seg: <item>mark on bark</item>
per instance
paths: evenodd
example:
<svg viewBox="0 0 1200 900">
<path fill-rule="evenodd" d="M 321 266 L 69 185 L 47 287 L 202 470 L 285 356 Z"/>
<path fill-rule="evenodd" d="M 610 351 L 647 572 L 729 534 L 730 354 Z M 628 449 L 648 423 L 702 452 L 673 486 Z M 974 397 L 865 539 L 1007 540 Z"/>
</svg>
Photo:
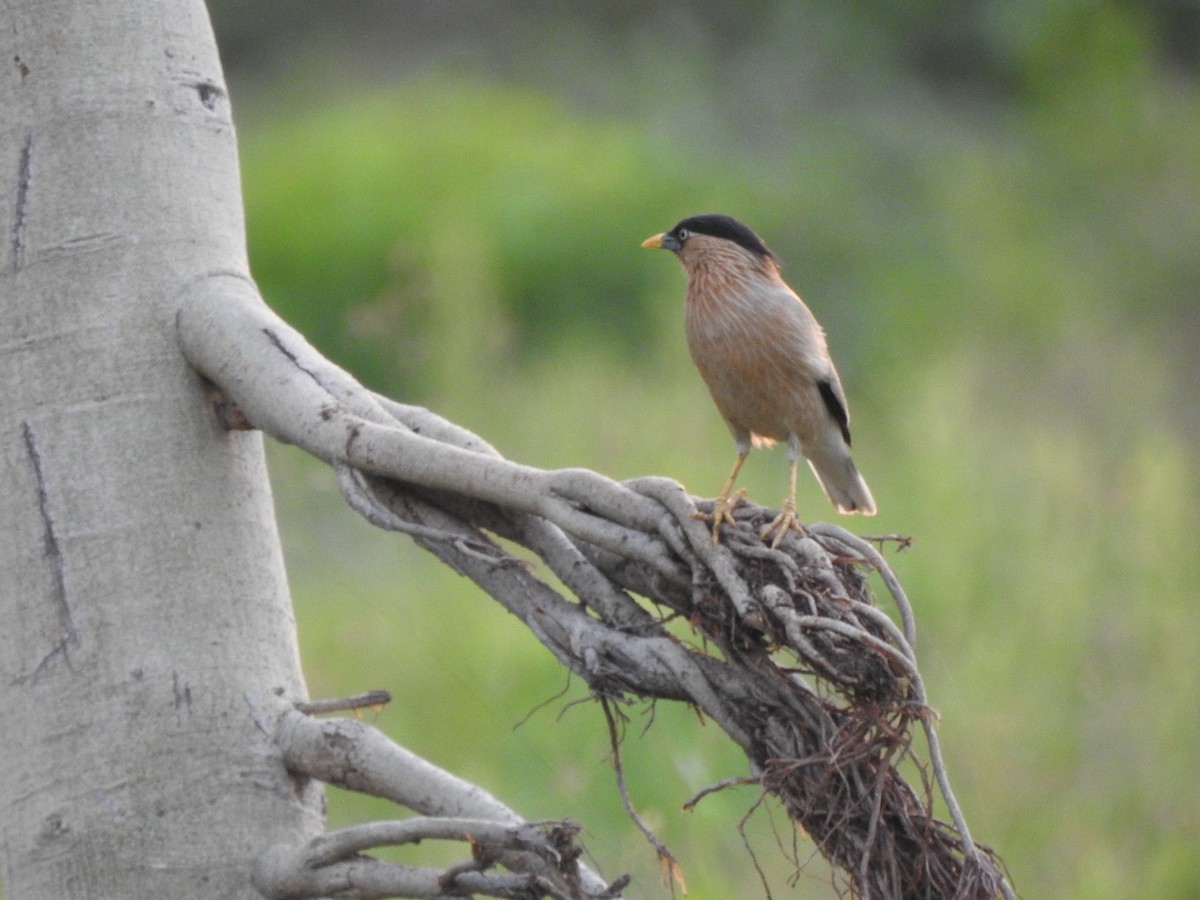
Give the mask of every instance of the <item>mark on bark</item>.
<svg viewBox="0 0 1200 900">
<path fill-rule="evenodd" d="M 172 673 L 173 679 L 172 684 L 174 700 L 174 707 L 176 711 L 178 720 L 180 712 L 190 714 L 191 709 L 192 697 L 190 687 L 186 682 L 181 682 L 178 672 L 174 671 Z"/>
<path fill-rule="evenodd" d="M 248 693 L 243 692 L 243 699 L 249 711 L 252 722 L 258 730 L 268 738 L 273 738 L 273 731 L 269 728 L 264 716 L 261 715 Z"/>
<path fill-rule="evenodd" d="M 68 835 L 71 829 L 60 812 L 54 812 L 46 817 L 37 833 L 36 838 L 39 843 L 51 843 Z"/>
<path fill-rule="evenodd" d="M 352 424 L 348 430 L 344 448 L 344 455 L 347 460 L 352 457 L 354 450 L 354 446 L 360 434 L 361 429 L 358 424 Z"/>
<path fill-rule="evenodd" d="M 206 401 L 222 428 L 228 432 L 254 430 L 254 425 L 237 404 L 230 400 L 220 388 L 208 379 L 201 376 Z M 200 523 L 196 523 L 196 527 L 200 529 Z"/>
<path fill-rule="evenodd" d="M 20 74 L 22 81 L 29 75 L 31 71 L 29 66 L 22 60 L 19 54 L 13 56 L 13 61 Z"/>
<path fill-rule="evenodd" d="M 203 106 L 210 111 L 215 110 L 218 100 L 223 97 L 225 92 L 220 86 L 210 81 L 201 81 L 191 85 L 196 91 Z"/>
<path fill-rule="evenodd" d="M 42 460 L 34 431 L 27 420 L 21 424 L 23 439 L 33 472 L 39 510 L 43 525 L 44 554 L 50 566 L 51 582 L 51 597 L 58 619 L 60 637 L 58 642 L 40 662 L 30 677 L 35 683 L 52 661 L 60 655 L 70 664 L 68 647 L 78 643 L 78 637 L 66 593 L 64 559 L 52 516 Z"/>
<path fill-rule="evenodd" d="M 31 129 L 25 135 L 20 154 L 16 184 L 16 194 L 13 220 L 10 231 L 10 244 L 11 266 L 14 272 L 20 269 L 24 260 L 24 236 L 28 197 L 32 179 L 32 159 L 33 133 Z"/>
<path fill-rule="evenodd" d="M 300 364 L 297 356 L 286 347 L 280 337 L 270 328 L 263 328 L 262 331 L 275 348 L 285 356 L 290 362 L 307 375 L 317 384 L 328 392 L 316 373 L 306 368 Z"/>
<path fill-rule="evenodd" d="M 55 645 L 39 662 L 27 679 L 29 684 L 36 684 L 42 676 L 50 667 L 54 660 L 61 656 L 70 668 L 70 659 L 68 651 L 69 644 L 74 642 L 70 637 L 64 636 Z"/>
<path fill-rule="evenodd" d="M 40 252 L 45 257 L 67 257 L 87 253 L 108 253 L 128 246 L 129 237 L 111 232 L 98 232 L 93 234 L 77 235 L 43 247 Z"/>
</svg>

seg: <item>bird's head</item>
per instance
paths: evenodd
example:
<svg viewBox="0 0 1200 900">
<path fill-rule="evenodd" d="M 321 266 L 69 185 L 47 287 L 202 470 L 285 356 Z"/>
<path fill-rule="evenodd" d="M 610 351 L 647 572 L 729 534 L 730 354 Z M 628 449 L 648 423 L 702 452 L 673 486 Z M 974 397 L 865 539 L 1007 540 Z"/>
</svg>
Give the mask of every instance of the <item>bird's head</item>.
<svg viewBox="0 0 1200 900">
<path fill-rule="evenodd" d="M 669 231 L 647 238 L 640 246 L 650 249 L 665 249 L 673 251 L 690 274 L 699 266 L 709 263 L 737 266 L 760 267 L 771 273 L 777 272 L 778 262 L 774 255 L 761 239 L 748 226 L 729 216 L 718 214 L 704 214 L 683 219 Z"/>
</svg>

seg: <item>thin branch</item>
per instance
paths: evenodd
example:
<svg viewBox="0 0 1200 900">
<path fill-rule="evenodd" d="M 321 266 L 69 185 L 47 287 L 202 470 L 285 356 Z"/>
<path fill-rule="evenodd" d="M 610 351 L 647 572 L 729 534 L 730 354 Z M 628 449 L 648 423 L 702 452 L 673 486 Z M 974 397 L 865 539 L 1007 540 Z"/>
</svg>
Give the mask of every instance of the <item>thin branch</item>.
<svg viewBox="0 0 1200 900">
<path fill-rule="evenodd" d="M 389 799 L 428 818 L 404 820 L 408 824 L 370 823 L 319 837 L 309 844 L 290 848 L 277 848 L 267 866 L 272 884 L 288 882 L 285 864 L 307 870 L 317 863 L 324 866 L 344 858 L 347 847 L 363 849 L 385 843 L 403 843 L 399 836 L 425 833 L 420 829 L 434 829 L 434 836 L 467 833 L 478 836 L 485 834 L 479 829 L 501 829 L 504 834 L 521 835 L 530 824 L 484 789 L 457 777 L 398 745 L 377 728 L 355 719 L 316 719 L 292 709 L 284 713 L 277 722 L 275 737 L 286 767 L 295 774 L 315 778 L 332 785 Z M 530 874 L 532 862 L 518 846 L 495 842 L 496 861 L 513 871 Z M 577 875 L 580 890 L 592 896 L 618 896 L 589 868 L 579 865 Z M 477 823 L 464 831 L 463 821 Z M 348 871 L 363 872 L 348 863 Z M 318 892 L 296 896 L 326 896 Z M 394 896 L 425 896 L 398 893 Z M 326 872 L 321 879 L 334 877 Z M 383 840 L 390 834 L 396 840 Z"/>
<path fill-rule="evenodd" d="M 905 637 L 909 645 L 916 647 L 916 633 L 915 616 L 902 586 L 880 554 L 863 539 L 851 534 L 841 527 L 827 523 L 814 523 L 808 528 L 817 534 L 830 539 L 859 554 L 868 561 L 880 576 L 895 602 L 903 623 Z"/>
<path fill-rule="evenodd" d="M 756 785 L 760 783 L 759 778 L 737 777 L 729 777 L 703 788 L 682 804 L 682 809 L 689 812 L 705 797 L 732 787 L 752 784 Z"/>
<path fill-rule="evenodd" d="M 560 864 L 564 858 L 561 850 L 548 840 L 546 823 L 522 823 L 513 825 L 484 820 L 461 818 L 415 817 L 402 820 L 384 820 L 350 826 L 321 835 L 308 844 L 304 866 L 316 868 L 350 858 L 372 849 L 418 843 L 429 840 L 458 841 L 487 846 L 494 851 L 538 852 Z M 579 827 L 566 822 L 550 823 L 565 836 L 573 837 L 579 832 Z"/>
<path fill-rule="evenodd" d="M 427 816 L 481 819 L 507 824 L 522 822 L 521 817 L 483 789 L 451 774 L 402 747 L 372 725 L 351 718 L 316 719 L 295 710 L 284 712 L 277 722 L 275 736 L 285 766 L 291 771 L 343 788 L 387 799 Z"/>
<path fill-rule="evenodd" d="M 639 815 L 630 798 L 620 758 L 620 739 L 618 726 L 609 699 L 601 697 L 600 702 L 607 724 L 610 740 L 611 758 L 620 799 L 627 814 L 655 850 L 661 867 L 667 874 L 672 885 L 677 884 L 686 895 L 686 888 L 681 869 L 676 859 L 669 849 Z"/>
<path fill-rule="evenodd" d="M 348 711 L 356 711 L 366 708 L 380 711 L 393 698 L 387 690 L 373 690 L 351 696 L 310 701 L 294 704 L 297 710 L 308 715 L 314 715 Z"/>
<path fill-rule="evenodd" d="M 367 900 L 374 898 L 421 898 L 435 900 L 480 896 L 526 900 L 549 897 L 553 900 L 582 900 L 615 897 L 619 885 L 606 886 L 600 893 L 583 893 L 547 875 L 531 875 L 480 870 L 473 860 L 467 865 L 445 869 L 434 869 L 402 865 L 369 857 L 357 857 L 315 868 L 305 867 L 302 854 L 289 847 L 276 846 L 263 853 L 255 862 L 250 882 L 267 900 L 298 900 L 333 897 Z"/>
</svg>

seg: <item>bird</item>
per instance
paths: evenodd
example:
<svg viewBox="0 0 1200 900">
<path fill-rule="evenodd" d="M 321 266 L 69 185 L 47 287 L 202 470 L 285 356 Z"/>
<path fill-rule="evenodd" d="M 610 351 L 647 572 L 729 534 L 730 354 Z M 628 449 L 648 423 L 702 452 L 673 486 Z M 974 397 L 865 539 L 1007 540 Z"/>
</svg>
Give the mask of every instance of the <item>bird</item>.
<svg viewBox="0 0 1200 900">
<path fill-rule="evenodd" d="M 643 248 L 672 250 L 687 275 L 685 331 L 690 354 L 734 440 L 738 456 L 714 505 L 711 540 L 718 545 L 721 524 L 737 525 L 731 512 L 744 493 L 729 498 L 750 448 L 788 442 L 789 486 L 778 516 L 761 530 L 760 538 L 776 548 L 789 531 L 805 532 L 796 515 L 795 494 L 799 459 L 805 458 L 829 500 L 842 513 L 876 514 L 876 504 L 851 455 L 850 417 L 841 381 L 828 352 L 825 333 L 807 306 L 782 278 L 778 259 L 755 232 L 738 220 L 723 214 L 702 214 L 683 219 L 669 231 L 653 235 L 641 243 Z"/>
</svg>

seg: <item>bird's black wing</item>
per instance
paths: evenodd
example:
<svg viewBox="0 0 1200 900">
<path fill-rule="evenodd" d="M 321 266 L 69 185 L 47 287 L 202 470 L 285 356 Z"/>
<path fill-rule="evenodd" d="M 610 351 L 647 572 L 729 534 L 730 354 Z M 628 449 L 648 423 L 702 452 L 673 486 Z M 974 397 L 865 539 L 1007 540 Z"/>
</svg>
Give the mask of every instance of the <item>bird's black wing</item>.
<svg viewBox="0 0 1200 900">
<path fill-rule="evenodd" d="M 838 385 L 827 379 L 817 380 L 817 387 L 828 411 L 839 427 L 847 446 L 851 445 L 848 413 Z"/>
</svg>

